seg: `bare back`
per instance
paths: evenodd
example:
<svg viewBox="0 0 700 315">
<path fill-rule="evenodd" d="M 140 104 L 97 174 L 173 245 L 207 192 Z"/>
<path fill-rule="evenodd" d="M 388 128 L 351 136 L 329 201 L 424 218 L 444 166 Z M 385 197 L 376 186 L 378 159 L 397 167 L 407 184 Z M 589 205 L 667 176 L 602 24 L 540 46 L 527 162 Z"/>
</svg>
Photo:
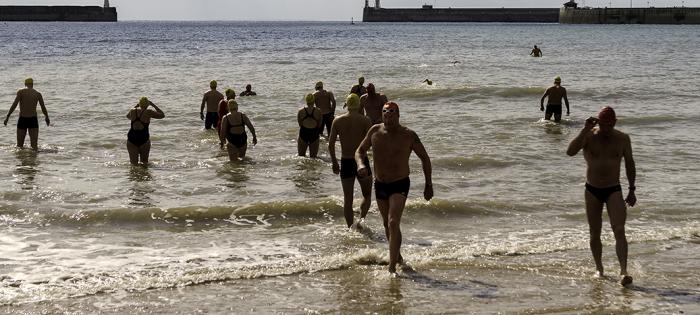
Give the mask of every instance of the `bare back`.
<svg viewBox="0 0 700 315">
<path fill-rule="evenodd" d="M 611 187 L 620 184 L 619 177 L 620 179 L 621 160 L 626 155 L 631 156 L 631 142 L 628 135 L 618 130 L 612 130 L 609 134 L 605 135 L 600 134 L 597 128 L 591 131 L 584 140 L 583 149 L 584 153 L 584 157 L 587 163 L 587 182 L 593 186 L 602 188 L 607 187 Z"/>
<path fill-rule="evenodd" d="M 127 118 L 133 121 L 139 120 L 141 122 L 146 124 L 150 124 L 151 118 L 160 119 L 164 118 L 164 114 L 156 111 L 149 108 L 144 111 L 139 108 L 133 108 L 127 113 Z M 140 129 L 142 128 L 137 128 Z"/>
<path fill-rule="evenodd" d="M 561 86 L 555 85 L 550 87 L 546 90 L 545 95 L 549 97 L 548 98 L 547 104 L 560 105 L 562 104 L 562 98 L 566 97 L 566 89 Z"/>
<path fill-rule="evenodd" d="M 299 109 L 297 117 L 298 121 L 300 127 L 311 129 L 318 128 L 322 119 L 322 115 L 320 110 L 316 108 L 311 106 L 307 106 Z"/>
<path fill-rule="evenodd" d="M 209 90 L 204 94 L 203 99 L 206 104 L 206 108 L 207 112 L 218 112 L 218 105 L 220 101 L 224 99 L 224 95 L 218 91 L 216 90 Z"/>
<path fill-rule="evenodd" d="M 333 112 L 332 102 L 333 94 L 325 90 L 319 90 L 313 93 L 314 97 L 315 106 L 320 109 L 322 114 L 327 114 Z"/>
<path fill-rule="evenodd" d="M 20 117 L 37 117 L 37 106 L 40 102 L 43 108 L 43 99 L 41 93 L 40 93 L 32 88 L 25 88 L 17 91 L 17 98 L 19 102 L 19 113 Z"/>
<path fill-rule="evenodd" d="M 337 117 L 336 117 L 333 123 L 331 135 L 336 134 L 339 136 L 342 150 L 341 157 L 344 159 L 353 159 L 356 151 L 372 125 L 369 118 L 359 113 L 347 113 Z"/>
<path fill-rule="evenodd" d="M 375 177 L 379 182 L 390 183 L 408 177 L 410 173 L 409 165 L 408 161 L 417 138 L 415 132 L 403 126 L 398 126 L 397 130 L 388 131 L 383 124 L 377 124 L 372 127 L 369 132 L 373 152 Z"/>
<path fill-rule="evenodd" d="M 367 117 L 369 117 L 373 124 L 378 124 L 382 122 L 382 108 L 384 104 L 388 101 L 386 96 L 378 93 L 372 96 L 368 94 L 363 95 L 360 99 L 360 107 L 364 110 Z"/>
</svg>

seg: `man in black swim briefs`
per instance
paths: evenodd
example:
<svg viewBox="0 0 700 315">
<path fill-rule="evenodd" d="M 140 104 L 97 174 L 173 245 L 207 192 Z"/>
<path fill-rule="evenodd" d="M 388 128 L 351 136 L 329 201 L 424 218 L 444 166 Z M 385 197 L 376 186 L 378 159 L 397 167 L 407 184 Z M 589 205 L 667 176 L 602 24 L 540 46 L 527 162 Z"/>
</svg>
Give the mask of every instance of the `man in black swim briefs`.
<svg viewBox="0 0 700 315">
<path fill-rule="evenodd" d="M 628 285 L 632 283 L 632 277 L 628 275 L 627 268 L 628 245 L 625 234 L 626 208 L 625 203 L 631 207 L 636 204 L 635 186 L 636 172 L 635 163 L 633 159 L 630 136 L 614 128 L 616 121 L 615 111 L 610 107 L 604 107 L 600 112 L 597 118 L 591 117 L 586 120 L 584 127 L 577 137 L 572 140 L 567 150 L 568 156 L 575 156 L 582 148 L 587 166 L 585 196 L 586 212 L 590 230 L 590 245 L 592 253 L 599 276 L 603 276 L 601 232 L 602 226 L 602 214 L 603 206 L 607 205 L 608 214 L 616 242 L 616 253 L 620 264 L 621 284 Z M 629 192 L 624 200 L 620 183 L 620 164 L 624 157 L 626 174 L 629 184 Z M 597 123 L 599 128 L 594 128 Z"/>
<path fill-rule="evenodd" d="M 204 93 L 201 104 L 200 109 L 200 118 L 205 121 L 205 129 L 212 129 L 213 126 L 215 129 L 219 120 L 219 102 L 224 99 L 224 95 L 217 90 L 218 81 L 212 80 L 210 83 L 210 90 Z M 204 112 L 205 106 L 207 111 L 205 116 Z"/>
<path fill-rule="evenodd" d="M 33 88 L 33 78 L 27 78 L 24 83 L 26 88 L 18 90 L 16 97 L 4 121 L 6 127 L 10 116 L 19 104 L 19 117 L 17 125 L 17 147 L 23 148 L 27 132 L 29 132 L 31 148 L 38 151 L 38 139 L 39 127 L 36 108 L 38 103 L 44 115 L 47 127 L 50 125 L 50 120 L 41 94 Z"/>
<path fill-rule="evenodd" d="M 349 94 L 346 100 L 346 103 L 348 112 L 335 118 L 331 128 L 331 132 L 328 141 L 328 148 L 332 163 L 333 173 L 340 174 L 342 187 L 344 195 L 344 214 L 348 228 L 354 225 L 353 201 L 354 187 L 355 178 L 359 182 L 363 197 L 360 209 L 361 209 L 360 218 L 356 226 L 361 229 L 360 224 L 366 216 L 370 207 L 371 199 L 371 189 L 372 185 L 371 176 L 371 170 L 368 170 L 368 175 L 363 177 L 358 176 L 357 171 L 357 165 L 354 158 L 355 151 L 364 138 L 372 124 L 369 118 L 359 112 L 360 106 L 360 98 L 355 94 Z M 342 152 L 340 166 L 335 153 L 335 144 L 338 137 L 340 138 Z M 366 156 L 364 162 L 368 166 L 369 162 Z"/>
<path fill-rule="evenodd" d="M 355 160 L 358 166 L 358 176 L 368 176 L 369 170 L 365 160 L 367 153 L 371 146 L 373 152 L 375 180 L 375 189 L 378 208 L 382 216 L 386 234 L 389 242 L 389 272 L 396 273 L 396 263 L 403 263 L 403 259 L 400 253 L 402 238 L 400 227 L 400 222 L 410 186 L 409 173 L 409 157 L 414 151 L 421 161 L 423 171 L 425 179 L 424 198 L 429 201 L 433 196 L 431 163 L 425 148 L 415 132 L 399 124 L 399 105 L 393 102 L 387 102 L 382 109 L 382 117 L 383 123 L 374 125 L 370 128 L 355 154 Z"/>
<path fill-rule="evenodd" d="M 558 75 L 554 80 L 554 85 L 548 88 L 547 89 L 541 98 L 541 111 L 545 111 L 545 120 L 550 120 L 553 114 L 554 116 L 555 122 L 560 122 L 562 114 L 562 99 L 564 100 L 567 110 L 566 116 L 569 116 L 570 112 L 569 103 L 566 90 L 565 88 L 561 86 L 561 79 Z M 544 98 L 548 98 L 546 112 L 543 103 L 544 105 Z"/>
</svg>

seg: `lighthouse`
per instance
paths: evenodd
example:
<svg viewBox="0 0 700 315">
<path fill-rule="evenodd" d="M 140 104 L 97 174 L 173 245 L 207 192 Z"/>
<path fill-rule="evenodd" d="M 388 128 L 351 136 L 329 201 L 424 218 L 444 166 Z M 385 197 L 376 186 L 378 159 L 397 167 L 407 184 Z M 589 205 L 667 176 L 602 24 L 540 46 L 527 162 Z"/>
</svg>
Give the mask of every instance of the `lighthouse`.
<svg viewBox="0 0 700 315">
<path fill-rule="evenodd" d="M 108 8 L 110 7 L 109 0 L 104 0 L 104 8 Z"/>
</svg>

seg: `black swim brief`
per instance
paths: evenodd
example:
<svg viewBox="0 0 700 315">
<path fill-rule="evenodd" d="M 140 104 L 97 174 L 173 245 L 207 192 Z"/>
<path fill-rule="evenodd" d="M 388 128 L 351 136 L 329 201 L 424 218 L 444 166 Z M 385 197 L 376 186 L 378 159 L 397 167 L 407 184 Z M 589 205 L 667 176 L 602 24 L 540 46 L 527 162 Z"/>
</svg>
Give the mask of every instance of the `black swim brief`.
<svg viewBox="0 0 700 315">
<path fill-rule="evenodd" d="M 302 141 L 303 141 L 308 145 L 309 145 L 319 140 L 320 133 L 323 129 L 313 128 L 309 128 L 301 127 L 300 129 L 299 136 Z"/>
<path fill-rule="evenodd" d="M 562 105 L 560 104 L 549 104 L 546 106 L 546 110 L 545 114 L 548 115 L 552 115 L 552 114 L 561 116 L 562 112 Z"/>
<path fill-rule="evenodd" d="M 205 124 L 205 129 L 211 129 L 212 127 L 216 127 L 217 122 L 219 117 L 218 112 L 208 112 L 206 113 Z"/>
<path fill-rule="evenodd" d="M 591 193 L 594 196 L 602 203 L 607 203 L 608 200 L 610 196 L 611 195 L 616 192 L 621 191 L 622 191 L 621 185 L 617 185 L 605 188 L 598 188 L 586 183 L 585 187 L 587 191 Z"/>
<path fill-rule="evenodd" d="M 38 119 L 35 115 L 34 117 L 19 117 L 19 119 L 17 125 L 17 129 L 22 129 L 39 128 Z"/>
<path fill-rule="evenodd" d="M 357 173 L 358 167 L 356 163 L 355 159 L 345 159 L 341 159 L 340 171 L 340 175 L 341 179 L 353 178 L 357 177 Z M 371 169 L 368 158 L 365 156 L 364 163 L 368 170 L 368 176 L 372 175 Z"/>
<path fill-rule="evenodd" d="M 375 191 L 377 200 L 388 200 L 392 194 L 400 194 L 407 198 L 410 187 L 410 180 L 408 176 L 406 178 L 396 181 L 389 183 L 383 183 L 375 180 Z"/>
</svg>

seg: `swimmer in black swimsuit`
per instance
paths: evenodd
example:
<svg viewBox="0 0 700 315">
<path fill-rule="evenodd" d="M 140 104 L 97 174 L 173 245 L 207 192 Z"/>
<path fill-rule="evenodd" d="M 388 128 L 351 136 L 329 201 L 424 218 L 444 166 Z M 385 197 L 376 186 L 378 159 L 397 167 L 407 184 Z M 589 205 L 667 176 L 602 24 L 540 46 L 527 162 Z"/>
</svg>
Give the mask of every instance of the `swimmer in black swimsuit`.
<svg viewBox="0 0 700 315">
<path fill-rule="evenodd" d="M 38 141 L 39 127 L 36 108 L 38 103 L 45 117 L 46 126 L 50 126 L 50 120 L 41 94 L 33 88 L 33 79 L 28 77 L 25 81 L 26 88 L 18 90 L 16 97 L 4 121 L 4 125 L 7 125 L 10 116 L 19 104 L 19 117 L 17 125 L 17 147 L 23 148 L 27 132 L 29 135 L 32 149 L 38 150 Z"/>
<path fill-rule="evenodd" d="M 378 208 L 381 213 L 389 245 L 389 271 L 392 273 L 396 272 L 396 265 L 404 262 L 400 252 L 402 238 L 400 223 L 410 186 L 409 156 L 414 152 L 420 158 L 425 180 L 423 195 L 427 201 L 433 198 L 432 177 L 432 166 L 428 155 L 417 134 L 399 123 L 399 105 L 393 102 L 388 102 L 382 108 L 382 124 L 376 124 L 371 127 L 356 152 L 355 159 L 358 165 L 358 176 L 365 176 L 370 172 L 364 159 L 367 155 L 367 151 L 372 147 L 374 160 L 375 188 Z"/>
<path fill-rule="evenodd" d="M 126 117 L 131 120 L 131 127 L 127 135 L 127 149 L 129 153 L 130 161 L 132 165 L 139 165 L 139 160 L 144 165 L 148 164 L 151 145 L 149 131 L 150 119 L 161 119 L 165 117 L 164 113 L 154 104 L 145 97 L 142 97 L 137 105 L 129 111 Z M 150 104 L 155 110 L 147 109 Z"/>
<path fill-rule="evenodd" d="M 631 207 L 636 204 L 635 186 L 636 174 L 636 168 L 632 153 L 631 141 L 628 135 L 614 128 L 616 121 L 615 111 L 609 107 L 604 107 L 599 113 L 598 118 L 591 117 L 586 120 L 584 127 L 576 138 L 572 140 L 567 150 L 568 156 L 573 156 L 582 150 L 587 164 L 586 181 L 584 194 L 587 220 L 589 225 L 590 241 L 591 250 L 599 276 L 604 276 L 604 270 L 602 262 L 602 244 L 601 240 L 602 214 L 604 207 L 606 207 L 615 239 L 615 246 L 620 266 L 620 283 L 624 286 L 631 284 L 633 280 L 627 271 L 628 245 L 625 233 L 626 215 L 626 204 Z M 620 175 L 622 158 L 624 163 L 629 186 L 628 198 L 624 198 L 620 181 Z"/>
<path fill-rule="evenodd" d="M 245 114 L 238 112 L 238 103 L 232 99 L 228 101 L 228 107 L 229 113 L 222 120 L 222 124 L 219 136 L 220 138 L 222 147 L 225 140 L 228 141 L 227 150 L 229 155 L 230 161 L 236 161 L 245 157 L 247 149 L 247 138 L 246 127 L 249 129 L 253 137 L 253 145 L 257 144 L 256 132 L 249 118 Z"/>
<path fill-rule="evenodd" d="M 317 157 L 319 146 L 319 136 L 321 132 L 320 128 L 322 119 L 321 110 L 314 107 L 315 101 L 313 94 L 308 94 L 305 98 L 307 106 L 303 108 L 299 109 L 297 117 L 298 123 L 300 128 L 298 140 L 297 139 L 298 147 L 298 156 L 305 156 L 308 147 L 310 157 L 315 158 Z"/>
</svg>

